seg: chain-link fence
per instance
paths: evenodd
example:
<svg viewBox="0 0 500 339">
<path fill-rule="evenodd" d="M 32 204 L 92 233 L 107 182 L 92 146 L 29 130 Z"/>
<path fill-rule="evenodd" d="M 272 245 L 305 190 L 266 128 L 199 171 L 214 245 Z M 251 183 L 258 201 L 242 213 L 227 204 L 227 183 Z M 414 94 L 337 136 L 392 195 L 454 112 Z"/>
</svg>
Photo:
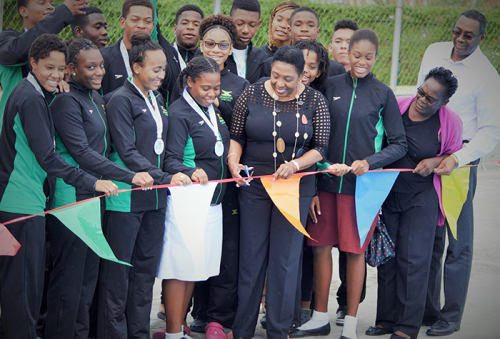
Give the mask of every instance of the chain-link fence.
<svg viewBox="0 0 500 339">
<path fill-rule="evenodd" d="M 461 12 L 468 9 L 477 9 L 485 15 L 488 21 L 486 36 L 481 48 L 497 70 L 500 70 L 500 0 L 405 0 L 403 9 L 398 81 L 398 86 L 411 86 L 416 84 L 420 63 L 427 47 L 434 42 L 451 40 L 452 35 L 451 30 Z M 395 0 L 296 0 L 298 4 L 314 8 L 319 13 L 321 34 L 318 40 L 326 46 L 329 45 L 335 21 L 342 18 L 349 18 L 357 21 L 360 28 L 372 28 L 380 37 L 380 51 L 373 72 L 384 83 L 389 84 L 391 69 L 396 7 Z M 158 15 L 162 31 L 169 41 L 174 41 L 173 29 L 176 10 L 186 3 L 194 3 L 201 7 L 206 16 L 212 14 L 214 6 L 213 0 L 158 0 Z M 115 43 L 121 35 L 119 20 L 121 13 L 121 1 L 112 1 L 92 0 L 91 4 L 100 7 L 105 14 L 108 22 L 109 44 Z M 262 26 L 253 41 L 256 46 L 264 45 L 268 40 L 267 30 L 271 11 L 280 0 L 261 1 L 262 11 Z M 3 28 L 21 29 L 21 23 L 15 8 L 16 0 L 6 0 L 4 4 Z M 232 1 L 222 0 L 221 9 L 222 14 L 229 14 Z M 69 27 L 60 34 L 63 39 L 71 38 Z"/>
</svg>

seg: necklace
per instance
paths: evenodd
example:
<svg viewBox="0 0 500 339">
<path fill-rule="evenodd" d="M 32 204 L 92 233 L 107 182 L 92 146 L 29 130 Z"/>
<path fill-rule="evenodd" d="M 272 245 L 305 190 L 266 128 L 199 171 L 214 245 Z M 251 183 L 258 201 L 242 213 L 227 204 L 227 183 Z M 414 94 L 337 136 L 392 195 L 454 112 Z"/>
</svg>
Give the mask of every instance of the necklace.
<svg viewBox="0 0 500 339">
<path fill-rule="evenodd" d="M 279 97 L 275 92 L 272 96 L 274 100 L 273 113 L 272 111 L 274 126 L 273 130 L 274 150 L 273 154 L 275 173 L 277 169 L 276 161 L 278 154 L 277 152 L 284 153 L 285 149 L 285 142 L 283 138 L 276 139 L 277 135 L 276 127 L 281 128 L 282 124 L 279 118 L 276 122 L 276 118 L 279 112 L 280 114 L 280 109 L 276 107 L 276 103 Z M 296 149 L 298 137 L 300 136 L 299 129 L 299 124 L 300 116 L 299 109 L 304 103 L 299 99 L 298 91 L 295 96 L 296 102 L 296 126 L 295 139 L 293 151 L 291 160 L 293 161 L 296 155 Z M 308 138 L 308 134 L 304 132 L 304 142 Z M 302 147 L 297 154 L 300 155 L 302 151 Z M 285 163 L 289 162 L 285 160 Z"/>
</svg>

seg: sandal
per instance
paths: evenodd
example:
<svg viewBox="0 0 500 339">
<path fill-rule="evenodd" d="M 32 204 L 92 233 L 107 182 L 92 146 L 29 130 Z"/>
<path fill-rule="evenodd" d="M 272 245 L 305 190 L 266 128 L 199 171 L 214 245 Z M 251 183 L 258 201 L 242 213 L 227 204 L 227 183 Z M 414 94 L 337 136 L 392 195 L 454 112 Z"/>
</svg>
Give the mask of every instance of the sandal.
<svg viewBox="0 0 500 339">
<path fill-rule="evenodd" d="M 208 339 L 226 339 L 226 334 L 225 334 L 223 326 L 216 322 L 211 322 L 206 325 L 205 330 L 205 338 Z"/>
</svg>

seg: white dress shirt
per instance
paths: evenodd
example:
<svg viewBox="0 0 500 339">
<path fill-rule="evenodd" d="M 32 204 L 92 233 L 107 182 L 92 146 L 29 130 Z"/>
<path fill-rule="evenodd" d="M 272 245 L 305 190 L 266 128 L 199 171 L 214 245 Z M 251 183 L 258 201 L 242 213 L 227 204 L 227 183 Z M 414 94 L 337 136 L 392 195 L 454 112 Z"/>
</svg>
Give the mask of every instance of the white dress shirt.
<svg viewBox="0 0 500 339">
<path fill-rule="evenodd" d="M 458 88 L 456 92 L 451 98 L 448 107 L 460 116 L 463 123 L 463 139 L 468 141 L 461 150 L 454 153 L 459 161 L 458 166 L 462 166 L 480 158 L 493 150 L 500 139 L 500 77 L 497 71 L 478 47 L 474 52 L 462 61 L 455 62 L 450 58 L 454 47 L 452 42 L 439 42 L 431 45 L 427 48 L 421 64 L 418 80 L 418 86 L 421 86 L 430 70 L 441 66 L 452 71 L 458 81 Z"/>
</svg>

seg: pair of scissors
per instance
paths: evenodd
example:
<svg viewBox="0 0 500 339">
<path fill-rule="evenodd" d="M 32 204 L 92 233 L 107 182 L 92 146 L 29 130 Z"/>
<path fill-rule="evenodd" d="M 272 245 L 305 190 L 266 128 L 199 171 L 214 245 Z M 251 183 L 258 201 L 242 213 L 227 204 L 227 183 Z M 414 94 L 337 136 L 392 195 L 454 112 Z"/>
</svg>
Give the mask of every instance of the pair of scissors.
<svg viewBox="0 0 500 339">
<path fill-rule="evenodd" d="M 251 178 L 250 177 L 253 175 L 254 171 L 250 172 L 249 173 L 249 169 L 247 165 L 245 165 L 245 171 L 244 169 L 246 176 L 250 179 L 247 179 L 245 186 L 249 186 L 250 181 L 254 180 Z M 237 187 L 241 187 L 237 184 L 236 185 Z"/>
</svg>

